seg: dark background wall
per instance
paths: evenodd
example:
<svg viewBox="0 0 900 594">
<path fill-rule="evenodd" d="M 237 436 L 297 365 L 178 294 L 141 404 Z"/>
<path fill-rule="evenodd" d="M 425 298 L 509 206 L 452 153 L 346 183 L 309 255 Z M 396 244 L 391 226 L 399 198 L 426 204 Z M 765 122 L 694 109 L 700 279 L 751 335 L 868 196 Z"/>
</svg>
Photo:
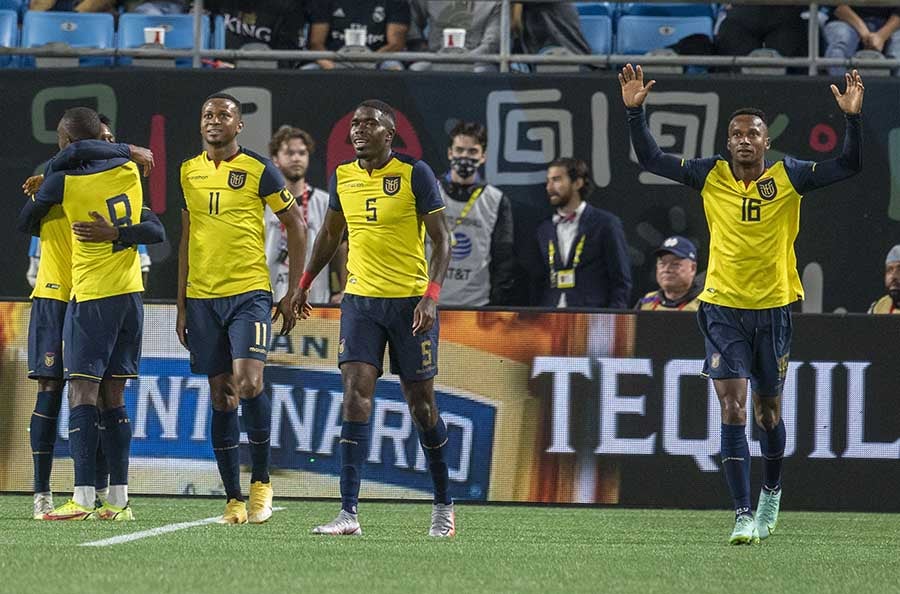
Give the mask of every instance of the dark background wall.
<svg viewBox="0 0 900 594">
<path fill-rule="evenodd" d="M 652 250 L 666 236 L 676 232 L 696 239 L 705 264 L 709 236 L 698 195 L 692 190 L 650 178 L 632 159 L 618 85 L 612 74 L 523 76 L 349 72 L 336 73 L 82 70 L 0 72 L 0 83 L 5 109 L 0 124 L 4 147 L 0 168 L 0 233 L 6 238 L 0 254 L 0 296 L 27 296 L 25 276 L 28 239 L 15 233 L 13 222 L 22 200 L 21 182 L 55 152 L 55 125 L 65 108 L 83 104 L 95 107 L 113 117 L 119 140 L 153 147 L 161 166 L 148 184 L 147 200 L 160 215 L 168 231 L 170 244 L 151 249 L 154 264 L 148 289 L 149 298 L 174 298 L 176 287 L 175 247 L 179 236 L 178 164 L 201 150 L 198 112 L 204 96 L 227 89 L 246 103 L 242 145 L 264 152 L 270 132 L 285 122 L 307 129 L 319 142 L 309 174 L 310 182 L 323 187 L 334 164 L 353 155 L 346 136 L 349 114 L 360 100 L 375 97 L 388 101 L 401 113 L 397 149 L 424 158 L 439 174 L 446 169 L 447 132 L 457 119 L 479 120 L 489 125 L 489 160 L 486 179 L 506 190 L 514 205 L 518 257 L 523 271 L 538 265 L 534 229 L 549 214 L 542 182 L 546 163 L 559 156 L 575 156 L 589 161 L 598 187 L 589 201 L 622 217 L 634 266 L 634 299 L 652 287 Z M 899 83 L 890 79 L 868 79 L 864 116 L 864 172 L 853 179 L 810 195 L 804 202 L 797 252 L 799 269 L 806 274 L 810 309 L 862 311 L 883 292 L 883 259 L 891 245 L 900 242 L 900 184 L 894 182 L 892 150 L 900 151 Z M 773 159 L 784 153 L 819 161 L 838 154 L 845 125 L 824 78 L 784 77 L 762 79 L 660 76 L 648 103 L 650 123 L 663 149 L 693 157 L 723 152 L 728 113 L 741 106 L 761 106 L 769 115 Z M 527 276 L 522 272 L 518 293 L 520 305 L 530 300 Z"/>
</svg>

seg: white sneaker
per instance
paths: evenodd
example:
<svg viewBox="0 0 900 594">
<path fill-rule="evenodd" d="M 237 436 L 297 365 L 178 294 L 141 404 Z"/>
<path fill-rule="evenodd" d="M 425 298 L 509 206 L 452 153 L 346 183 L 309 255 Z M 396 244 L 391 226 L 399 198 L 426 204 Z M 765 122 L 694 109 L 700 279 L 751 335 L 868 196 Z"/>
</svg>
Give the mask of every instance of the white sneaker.
<svg viewBox="0 0 900 594">
<path fill-rule="evenodd" d="M 44 520 L 44 514 L 54 512 L 54 507 L 51 493 L 34 493 L 33 510 L 33 519 L 38 520 Z"/>
<path fill-rule="evenodd" d="M 454 504 L 434 504 L 433 507 L 429 536 L 434 537 L 452 537 L 456 535 L 455 524 Z"/>
<path fill-rule="evenodd" d="M 342 509 L 336 519 L 326 524 L 315 527 L 312 531 L 313 534 L 338 535 L 352 535 L 357 536 L 363 534 L 356 514 L 351 514 Z"/>
</svg>

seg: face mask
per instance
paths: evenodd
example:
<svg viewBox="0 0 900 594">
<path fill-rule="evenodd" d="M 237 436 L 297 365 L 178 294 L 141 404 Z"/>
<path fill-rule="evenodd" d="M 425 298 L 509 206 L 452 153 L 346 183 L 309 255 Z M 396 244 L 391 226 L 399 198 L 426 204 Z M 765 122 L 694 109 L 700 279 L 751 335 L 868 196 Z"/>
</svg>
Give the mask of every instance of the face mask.
<svg viewBox="0 0 900 594">
<path fill-rule="evenodd" d="M 451 167 L 461 178 L 466 179 L 474 175 L 477 170 L 477 161 L 478 160 L 466 157 L 455 157 L 451 159 Z"/>
</svg>

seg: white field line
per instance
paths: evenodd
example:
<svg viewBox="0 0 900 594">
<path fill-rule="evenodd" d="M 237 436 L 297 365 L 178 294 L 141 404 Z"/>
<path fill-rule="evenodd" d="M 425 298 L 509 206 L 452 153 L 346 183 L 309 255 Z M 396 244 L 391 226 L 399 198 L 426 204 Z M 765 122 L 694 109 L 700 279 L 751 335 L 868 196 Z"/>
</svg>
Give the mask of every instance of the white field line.
<svg viewBox="0 0 900 594">
<path fill-rule="evenodd" d="M 151 529 L 122 535 L 96 541 L 92 541 L 83 543 L 79 546 L 87 546 L 100 547 L 117 545 L 145 538 L 153 537 L 180 530 L 217 522 L 221 519 L 221 516 L 216 516 L 199 520 L 166 525 Z M 283 507 L 274 507 L 272 511 L 280 511 L 286 509 Z"/>
</svg>

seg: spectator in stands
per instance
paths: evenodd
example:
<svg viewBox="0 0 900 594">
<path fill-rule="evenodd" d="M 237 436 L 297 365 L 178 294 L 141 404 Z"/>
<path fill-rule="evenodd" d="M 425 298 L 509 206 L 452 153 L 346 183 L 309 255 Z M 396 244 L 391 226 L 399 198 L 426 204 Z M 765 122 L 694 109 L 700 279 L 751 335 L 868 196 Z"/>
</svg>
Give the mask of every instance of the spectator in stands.
<svg viewBox="0 0 900 594">
<path fill-rule="evenodd" d="M 481 1 L 477 2 L 466 2 L 423 0 L 410 0 L 413 26 L 421 35 L 427 28 L 428 34 L 425 50 L 438 53 L 443 47 L 443 30 L 447 28 L 458 28 L 466 30 L 465 47 L 471 54 L 498 54 L 500 44 L 500 2 Z M 476 64 L 473 69 L 477 72 L 498 70 L 497 64 Z M 432 62 L 415 62 L 410 69 L 419 71 L 432 69 Z"/>
<path fill-rule="evenodd" d="M 286 50 L 301 50 L 305 44 L 305 31 L 309 18 L 308 2 L 293 0 L 205 0 L 204 6 L 214 14 L 220 14 L 224 16 L 226 35 L 225 34 L 226 49 L 238 49 L 252 43 L 268 45 L 271 49 Z M 281 62 L 280 66 L 292 66 L 291 62 Z"/>
<path fill-rule="evenodd" d="M 631 286 L 631 274 L 626 242 L 620 219 L 607 211 L 596 208 L 585 202 L 593 188 L 587 164 L 581 160 L 562 158 L 551 162 L 548 168 L 546 188 L 551 206 L 556 207 L 556 213 L 538 226 L 537 237 L 542 257 L 543 278 L 539 281 L 543 289 L 539 305 L 551 307 L 594 307 L 628 309 Z"/>
<path fill-rule="evenodd" d="M 868 313 L 873 314 L 900 314 L 900 244 L 894 246 L 888 253 L 885 262 L 885 288 L 888 294 L 881 297 L 870 306 Z"/>
<path fill-rule="evenodd" d="M 679 236 L 674 236 L 666 239 L 659 248 L 654 251 L 656 258 L 656 279 L 659 289 L 649 292 L 637 302 L 634 308 L 640 310 L 681 311 L 698 311 L 699 303 L 698 297 L 704 287 L 697 274 L 697 251 L 695 246 L 689 239 Z"/>
<path fill-rule="evenodd" d="M 29 6 L 29 10 L 38 11 L 64 11 L 87 12 L 114 12 L 117 4 L 117 0 L 30 0 Z"/>
<path fill-rule="evenodd" d="M 535 54 L 547 47 L 555 46 L 562 47 L 574 54 L 591 54 L 591 48 L 583 34 L 577 9 L 571 3 L 557 2 L 531 2 L 527 3 L 515 3 L 512 7 L 512 25 L 523 53 Z"/>
<path fill-rule="evenodd" d="M 410 22 L 410 9 L 407 0 L 312 0 L 310 8 L 311 12 L 311 23 L 309 35 L 309 49 L 315 51 L 337 51 L 345 46 L 344 30 L 354 28 L 366 30 L 366 47 L 375 53 L 402 51 L 406 48 L 406 40 Z M 394 61 L 385 61 L 378 66 L 382 69 L 398 70 L 403 68 L 401 63 Z M 317 60 L 318 67 L 325 69 L 333 69 L 336 65 L 332 60 Z"/>
<path fill-rule="evenodd" d="M 854 8 L 847 5 L 839 5 L 832 12 L 831 19 L 825 26 L 823 32 L 826 44 L 825 58 L 851 58 L 859 48 L 877 51 L 892 59 L 900 58 L 900 8 L 885 6 L 862 6 Z M 844 76 L 845 66 L 834 66 L 827 69 L 830 76 Z"/>
<path fill-rule="evenodd" d="M 188 7 L 188 0 L 130 0 L 123 3 L 124 10 L 128 12 L 153 16 L 176 14 L 182 14 L 186 12 Z"/>
<path fill-rule="evenodd" d="M 510 201 L 498 188 L 483 181 L 478 170 L 484 164 L 487 138 L 485 128 L 481 123 L 460 121 L 449 133 L 450 143 L 447 154 L 450 168 L 440 179 L 441 192 L 446 206 L 445 213 L 451 234 L 452 259 L 442 287 L 441 304 L 451 306 L 510 305 L 515 273 L 515 258 L 513 250 L 513 220 Z"/>
<path fill-rule="evenodd" d="M 718 25 L 715 42 L 719 55 L 744 56 L 756 49 L 767 48 L 775 50 L 781 55 L 787 57 L 806 56 L 808 52 L 807 39 L 808 26 L 800 14 L 807 7 L 772 5 L 731 5 L 726 8 L 724 19 Z"/>
</svg>

